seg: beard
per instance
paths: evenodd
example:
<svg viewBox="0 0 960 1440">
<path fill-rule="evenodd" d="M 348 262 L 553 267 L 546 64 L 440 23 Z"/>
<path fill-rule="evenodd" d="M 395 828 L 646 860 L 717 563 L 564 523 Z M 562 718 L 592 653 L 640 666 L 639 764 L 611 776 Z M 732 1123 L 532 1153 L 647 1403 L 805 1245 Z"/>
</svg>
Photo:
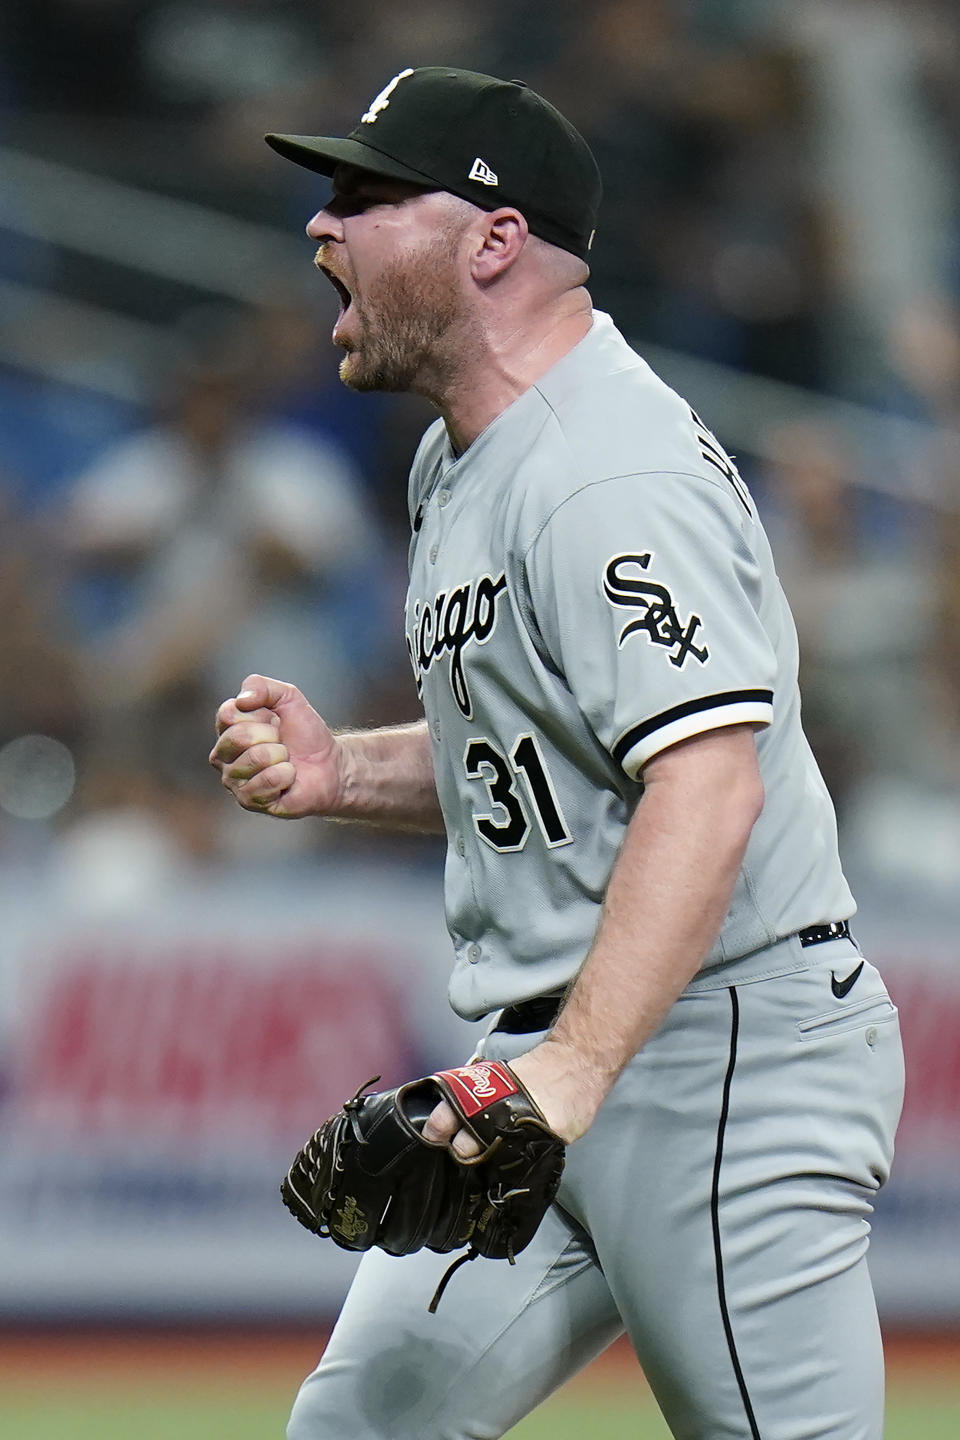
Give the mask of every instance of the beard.
<svg viewBox="0 0 960 1440">
<path fill-rule="evenodd" d="M 426 247 L 388 262 L 362 296 L 354 293 L 353 304 L 361 335 L 341 361 L 339 372 L 343 383 L 356 391 L 430 392 L 430 378 L 446 368 L 447 379 L 450 371 L 443 363 L 443 342 L 461 314 L 453 258 L 453 236 L 440 232 Z"/>
</svg>

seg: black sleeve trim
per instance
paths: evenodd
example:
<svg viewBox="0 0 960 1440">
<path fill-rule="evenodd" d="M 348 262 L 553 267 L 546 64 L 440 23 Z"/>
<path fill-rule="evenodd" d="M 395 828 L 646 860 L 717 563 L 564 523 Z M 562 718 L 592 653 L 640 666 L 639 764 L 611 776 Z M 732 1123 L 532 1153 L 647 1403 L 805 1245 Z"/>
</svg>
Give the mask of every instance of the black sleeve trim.
<svg viewBox="0 0 960 1440">
<path fill-rule="evenodd" d="M 621 764 L 633 748 L 645 738 L 668 725 L 698 713 L 714 710 L 724 706 L 746 703 L 773 704 L 773 691 L 766 689 L 746 689 L 724 692 L 688 701 L 673 707 L 631 728 L 617 742 L 612 751 L 613 758 Z"/>
</svg>

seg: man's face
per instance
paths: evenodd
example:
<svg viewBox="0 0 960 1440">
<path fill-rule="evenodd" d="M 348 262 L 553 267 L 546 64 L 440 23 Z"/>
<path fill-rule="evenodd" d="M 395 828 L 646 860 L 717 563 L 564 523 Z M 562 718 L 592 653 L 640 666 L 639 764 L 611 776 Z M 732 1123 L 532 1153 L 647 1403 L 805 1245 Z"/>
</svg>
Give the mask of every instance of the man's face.
<svg viewBox="0 0 960 1440">
<path fill-rule="evenodd" d="M 461 312 L 456 263 L 457 235 L 442 193 L 432 192 L 341 165 L 333 177 L 333 197 L 327 207 L 311 220 L 306 233 L 321 242 L 314 262 L 334 282 L 342 307 L 331 338 L 347 352 L 339 368 L 342 382 L 357 390 L 405 391 L 418 388 L 418 380 L 435 370 L 439 346 Z"/>
</svg>

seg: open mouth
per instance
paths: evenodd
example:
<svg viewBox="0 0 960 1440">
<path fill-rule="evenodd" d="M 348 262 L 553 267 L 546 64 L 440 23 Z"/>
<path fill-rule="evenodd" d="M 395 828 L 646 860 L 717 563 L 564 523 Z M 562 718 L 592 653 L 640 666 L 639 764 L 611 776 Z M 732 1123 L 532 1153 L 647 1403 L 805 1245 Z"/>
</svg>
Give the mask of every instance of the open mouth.
<svg viewBox="0 0 960 1440">
<path fill-rule="evenodd" d="M 345 319 L 351 307 L 353 300 L 352 292 L 339 277 L 323 263 L 317 263 L 317 267 L 327 278 L 337 293 L 340 304 L 339 314 L 333 329 L 331 338 L 335 344 L 342 345 L 346 348 L 351 348 L 343 334 Z"/>
<path fill-rule="evenodd" d="M 352 293 L 333 271 L 323 264 L 318 264 L 317 268 L 323 273 L 333 286 L 337 293 L 341 304 L 341 314 L 348 308 L 352 300 Z"/>
<path fill-rule="evenodd" d="M 339 278 L 327 271 L 327 275 L 337 292 L 340 299 L 342 311 L 348 308 L 352 300 L 352 294 Z"/>
</svg>

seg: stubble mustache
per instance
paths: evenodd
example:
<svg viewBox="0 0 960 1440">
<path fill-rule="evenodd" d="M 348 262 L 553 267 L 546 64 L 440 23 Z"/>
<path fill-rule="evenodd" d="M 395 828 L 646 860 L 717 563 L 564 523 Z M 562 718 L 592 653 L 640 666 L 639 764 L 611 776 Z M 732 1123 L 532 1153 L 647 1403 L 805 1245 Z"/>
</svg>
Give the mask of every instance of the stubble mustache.
<svg viewBox="0 0 960 1440">
<path fill-rule="evenodd" d="M 331 264 L 327 244 L 325 243 L 319 246 L 313 258 L 313 266 L 330 281 L 336 290 L 344 306 L 348 305 L 354 297 L 352 286 L 348 286 L 346 282 Z"/>
</svg>

